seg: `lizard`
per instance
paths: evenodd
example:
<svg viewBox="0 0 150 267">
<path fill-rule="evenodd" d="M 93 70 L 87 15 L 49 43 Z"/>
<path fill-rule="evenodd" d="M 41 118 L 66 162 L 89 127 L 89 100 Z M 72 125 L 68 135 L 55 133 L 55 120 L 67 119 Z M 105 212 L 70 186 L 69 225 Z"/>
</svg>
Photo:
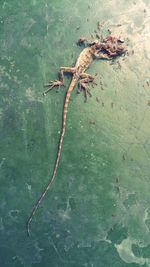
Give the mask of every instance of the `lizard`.
<svg viewBox="0 0 150 267">
<path fill-rule="evenodd" d="M 108 35 L 107 37 L 101 40 L 97 39 L 94 41 L 88 41 L 85 37 L 81 37 L 78 41 L 78 45 L 85 45 L 84 49 L 81 51 L 74 67 L 60 67 L 60 79 L 52 81 L 45 85 L 48 89 L 42 94 L 46 95 L 51 90 L 56 87 L 64 86 L 64 73 L 68 73 L 72 75 L 72 79 L 70 83 L 69 87 L 66 93 L 63 110 L 63 114 L 62 127 L 58 147 L 55 164 L 52 176 L 44 190 L 39 197 L 36 202 L 33 208 L 29 218 L 27 222 L 27 230 L 29 236 L 30 234 L 30 226 L 33 218 L 37 210 L 45 196 L 48 191 L 53 183 L 56 176 L 59 163 L 62 149 L 62 145 L 65 133 L 66 127 L 66 120 L 67 116 L 68 106 L 70 99 L 71 94 L 75 87 L 79 81 L 79 88 L 84 91 L 85 100 L 90 93 L 88 87 L 89 83 L 94 81 L 94 76 L 90 75 L 85 72 L 90 66 L 94 59 L 110 60 L 118 56 L 126 53 L 127 48 L 124 44 L 124 40 L 111 35 Z"/>
</svg>

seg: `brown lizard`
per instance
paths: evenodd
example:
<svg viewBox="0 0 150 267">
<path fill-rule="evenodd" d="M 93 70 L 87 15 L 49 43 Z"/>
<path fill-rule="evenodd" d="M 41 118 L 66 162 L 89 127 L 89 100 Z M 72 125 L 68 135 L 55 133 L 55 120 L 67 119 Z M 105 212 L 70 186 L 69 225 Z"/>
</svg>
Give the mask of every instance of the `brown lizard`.
<svg viewBox="0 0 150 267">
<path fill-rule="evenodd" d="M 104 59 L 108 60 L 125 53 L 127 50 L 126 46 L 123 43 L 125 42 L 121 39 L 110 35 L 101 41 L 97 39 L 93 42 L 88 42 L 86 38 L 83 37 L 79 39 L 78 44 L 81 45 L 83 44 L 87 46 L 83 49 L 78 58 L 74 67 L 60 67 L 60 80 L 52 81 L 46 85 L 48 88 L 44 93 L 45 96 L 51 89 L 55 87 L 59 87 L 64 85 L 64 73 L 68 73 L 72 74 L 72 79 L 66 94 L 64 105 L 63 114 L 62 129 L 59 142 L 56 160 L 52 176 L 46 187 L 38 199 L 34 206 L 30 216 L 27 223 L 27 227 L 28 235 L 30 235 L 30 225 L 32 221 L 33 217 L 35 213 L 42 201 L 47 192 L 50 188 L 55 178 L 59 163 L 61 154 L 63 140 L 65 132 L 66 126 L 66 117 L 71 94 L 79 80 L 79 88 L 84 91 L 85 99 L 86 99 L 88 94 L 90 95 L 88 88 L 89 82 L 93 82 L 94 78 L 92 75 L 85 73 L 86 70 L 91 64 L 94 59 Z"/>
</svg>

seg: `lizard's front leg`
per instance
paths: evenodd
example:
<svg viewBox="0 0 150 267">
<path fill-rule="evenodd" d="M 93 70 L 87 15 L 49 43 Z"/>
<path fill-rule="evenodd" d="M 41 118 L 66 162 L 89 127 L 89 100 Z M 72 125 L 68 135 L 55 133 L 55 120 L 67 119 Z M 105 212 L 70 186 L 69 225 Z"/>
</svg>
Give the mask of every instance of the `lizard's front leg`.
<svg viewBox="0 0 150 267">
<path fill-rule="evenodd" d="M 63 86 L 64 84 L 64 74 L 67 73 L 74 74 L 76 70 L 76 68 L 72 67 L 61 67 L 60 70 L 60 80 L 62 83 Z"/>
<path fill-rule="evenodd" d="M 59 80 L 51 81 L 47 84 L 44 86 L 49 88 L 43 93 L 45 95 L 51 90 L 55 87 L 65 86 L 64 85 L 64 74 L 67 73 L 74 74 L 76 70 L 75 68 L 71 67 L 61 67 L 60 70 L 60 78 Z"/>
<path fill-rule="evenodd" d="M 95 58 L 98 59 L 104 59 L 111 60 L 112 59 L 111 55 L 110 55 L 106 53 L 99 52 L 95 52 L 94 55 Z"/>
<path fill-rule="evenodd" d="M 84 92 L 85 102 L 87 99 L 88 94 L 90 97 L 92 96 L 88 88 L 90 82 L 93 82 L 94 78 L 92 75 L 84 73 L 83 72 L 80 76 L 81 80 L 80 79 L 78 86 L 79 84 L 79 88 L 80 92 L 82 89 Z"/>
</svg>

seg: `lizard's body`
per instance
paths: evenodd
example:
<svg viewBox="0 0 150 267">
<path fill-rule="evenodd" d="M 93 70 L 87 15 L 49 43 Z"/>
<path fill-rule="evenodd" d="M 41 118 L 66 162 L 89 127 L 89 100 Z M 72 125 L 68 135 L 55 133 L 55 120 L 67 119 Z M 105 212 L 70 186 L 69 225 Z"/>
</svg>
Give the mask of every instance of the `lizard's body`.
<svg viewBox="0 0 150 267">
<path fill-rule="evenodd" d="M 54 169 L 52 177 L 45 189 L 40 196 L 35 205 L 28 220 L 27 225 L 27 230 L 29 235 L 30 233 L 30 225 L 34 215 L 39 206 L 47 192 L 50 188 L 56 176 L 58 165 L 59 164 L 62 147 L 63 140 L 65 132 L 66 126 L 66 118 L 68 107 L 69 102 L 71 94 L 75 87 L 79 79 L 80 79 L 79 83 L 80 89 L 83 89 L 85 94 L 85 98 L 87 98 L 87 94 L 91 95 L 90 94 L 87 87 L 89 82 L 93 82 L 94 78 L 92 75 L 85 73 L 86 69 L 90 66 L 92 62 L 95 58 L 104 59 L 110 59 L 113 57 L 111 56 L 116 56 L 120 54 L 122 54 L 126 51 L 124 47 L 122 50 L 122 45 L 120 44 L 119 46 L 121 50 L 120 49 L 118 53 L 116 47 L 115 47 L 114 51 L 113 48 L 109 46 L 109 49 L 107 39 L 105 39 L 104 42 L 105 43 L 95 42 L 88 47 L 84 48 L 80 54 L 78 58 L 74 67 L 61 67 L 60 70 L 60 80 L 55 80 L 55 81 L 48 84 L 45 86 L 50 87 L 44 93 L 45 96 L 48 92 L 50 90 L 54 87 L 59 86 L 63 86 L 64 84 L 64 73 L 71 73 L 72 75 L 72 79 L 66 94 L 63 111 L 63 116 L 62 129 L 59 142 L 56 160 Z M 80 44 L 84 43 L 85 39 L 84 41 L 80 40 Z M 115 38 L 115 41 L 120 39 Z M 109 45 L 111 44 L 109 38 Z M 105 49 L 106 44 L 107 48 Z"/>
</svg>

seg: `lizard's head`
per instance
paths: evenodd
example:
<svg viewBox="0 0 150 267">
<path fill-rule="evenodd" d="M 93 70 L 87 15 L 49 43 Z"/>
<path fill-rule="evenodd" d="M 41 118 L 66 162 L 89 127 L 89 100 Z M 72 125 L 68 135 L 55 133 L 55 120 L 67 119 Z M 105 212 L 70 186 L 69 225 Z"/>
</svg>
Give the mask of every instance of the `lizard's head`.
<svg viewBox="0 0 150 267">
<path fill-rule="evenodd" d="M 101 43 L 99 39 L 95 39 L 94 41 L 90 42 L 89 41 L 89 46 L 91 46 L 100 47 L 100 43 Z"/>
<path fill-rule="evenodd" d="M 93 41 L 89 41 L 84 37 L 80 37 L 77 44 L 80 45 L 84 45 L 89 46 L 94 50 L 92 51 L 97 51 L 101 53 L 101 52 L 104 54 L 108 54 L 106 55 L 110 58 L 113 58 L 126 53 L 127 49 L 127 45 L 126 47 L 125 42 L 122 38 L 118 37 L 118 38 L 114 36 L 110 35 L 109 35 L 104 38 L 102 38 L 102 37 L 98 39 L 98 38 Z"/>
<path fill-rule="evenodd" d="M 77 44 L 77 45 L 82 46 L 80 45 L 91 46 L 89 47 L 93 46 L 98 49 L 100 48 L 100 43 L 101 43 L 99 39 L 95 39 L 94 41 L 89 40 L 91 41 L 87 40 L 87 38 L 83 36 L 81 36 L 78 41 Z"/>
<path fill-rule="evenodd" d="M 102 46 L 102 44 L 100 40 L 99 39 L 95 39 L 94 41 L 89 43 L 88 45 L 94 50 L 92 51 L 100 51 Z"/>
<path fill-rule="evenodd" d="M 103 40 L 101 50 L 105 53 L 106 53 L 111 57 L 115 57 L 126 53 L 127 49 L 127 47 L 124 42 L 126 42 L 121 38 L 120 37 L 118 38 L 114 36 L 110 35 L 108 36 L 104 39 Z"/>
</svg>

